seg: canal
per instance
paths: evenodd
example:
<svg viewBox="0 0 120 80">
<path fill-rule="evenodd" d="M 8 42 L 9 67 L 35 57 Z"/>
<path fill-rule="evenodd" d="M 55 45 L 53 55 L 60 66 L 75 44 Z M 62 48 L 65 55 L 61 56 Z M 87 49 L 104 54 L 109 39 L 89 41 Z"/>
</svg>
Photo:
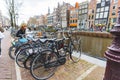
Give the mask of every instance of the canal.
<svg viewBox="0 0 120 80">
<path fill-rule="evenodd" d="M 82 38 L 82 43 L 81 41 L 82 45 L 81 43 L 82 47 L 82 53 L 86 54 L 87 55 L 95 57 L 101 59 L 105 59 L 104 56 L 105 50 L 106 52 L 108 45 L 109 47 L 112 42 L 113 38 L 113 37 L 110 33 L 104 32 L 74 32 L 72 37 L 76 36 L 80 38 Z"/>
</svg>

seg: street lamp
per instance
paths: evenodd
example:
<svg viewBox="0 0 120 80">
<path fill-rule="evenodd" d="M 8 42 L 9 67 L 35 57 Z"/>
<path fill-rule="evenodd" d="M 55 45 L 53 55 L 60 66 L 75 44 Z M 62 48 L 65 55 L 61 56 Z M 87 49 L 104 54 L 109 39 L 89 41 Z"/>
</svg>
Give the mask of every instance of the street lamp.
<svg viewBox="0 0 120 80">
<path fill-rule="evenodd" d="M 110 30 L 109 30 L 111 22 L 111 17 L 109 20 L 108 27 L 108 31 L 107 29 L 108 33 Z"/>
<path fill-rule="evenodd" d="M 117 9 L 119 9 L 117 22 L 116 23 L 114 26 L 114 27 L 110 32 L 114 37 L 112 43 L 110 47 L 107 48 L 109 49 L 105 52 L 105 56 L 107 59 L 107 63 L 105 72 L 104 77 L 104 79 L 102 80 L 120 80 L 120 76 L 119 78 L 120 74 L 120 54 L 119 56 L 120 52 L 120 48 L 119 50 L 120 46 L 120 7 Z"/>
</svg>

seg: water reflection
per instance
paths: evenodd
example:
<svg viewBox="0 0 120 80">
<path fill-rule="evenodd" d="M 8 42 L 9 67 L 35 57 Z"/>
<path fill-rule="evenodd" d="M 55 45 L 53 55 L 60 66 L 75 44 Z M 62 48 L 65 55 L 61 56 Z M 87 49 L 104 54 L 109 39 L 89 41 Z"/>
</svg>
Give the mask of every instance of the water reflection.
<svg viewBox="0 0 120 80">
<path fill-rule="evenodd" d="M 88 55 L 93 56 L 95 57 L 104 59 L 104 54 L 107 49 L 108 45 L 109 47 L 112 41 L 112 39 L 110 38 L 94 37 L 90 35 L 88 36 L 83 36 L 79 34 L 75 34 L 74 36 L 73 34 L 73 37 L 77 35 L 77 37 L 81 38 L 80 37 L 82 38 L 82 43 L 81 41 L 82 45 L 82 52 Z M 63 37 L 63 36 L 59 34 L 59 38 Z M 105 36 L 104 34 L 103 36 Z"/>
</svg>

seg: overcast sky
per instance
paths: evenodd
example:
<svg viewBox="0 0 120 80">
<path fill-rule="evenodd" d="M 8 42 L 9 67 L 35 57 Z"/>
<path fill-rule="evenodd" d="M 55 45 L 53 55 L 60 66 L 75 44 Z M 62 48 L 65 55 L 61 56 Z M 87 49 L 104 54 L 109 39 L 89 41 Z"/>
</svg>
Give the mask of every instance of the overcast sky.
<svg viewBox="0 0 120 80">
<path fill-rule="evenodd" d="M 57 7 L 57 3 L 60 2 L 61 5 L 62 3 L 64 2 L 62 1 L 67 2 L 73 5 L 76 3 L 74 2 L 82 2 L 86 0 L 18 0 L 16 1 L 22 2 L 22 6 L 20 7 L 19 16 L 19 21 L 18 19 L 19 24 L 24 21 L 26 22 L 29 18 L 30 17 L 35 16 L 33 15 L 37 15 L 46 14 L 48 12 L 48 8 L 49 6 L 52 13 L 53 9 L 53 8 Z M 6 7 L 5 0 L 0 0 L 0 10 L 1 10 L 3 15 L 8 16 L 8 11 L 7 13 Z"/>
</svg>

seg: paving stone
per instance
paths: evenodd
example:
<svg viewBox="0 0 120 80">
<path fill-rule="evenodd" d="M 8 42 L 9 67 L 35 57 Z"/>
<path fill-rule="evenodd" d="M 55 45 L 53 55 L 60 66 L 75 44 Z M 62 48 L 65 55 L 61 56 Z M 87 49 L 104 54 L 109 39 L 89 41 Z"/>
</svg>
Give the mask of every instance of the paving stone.
<svg viewBox="0 0 120 80">
<path fill-rule="evenodd" d="M 12 61 L 9 57 L 8 52 L 11 42 L 10 43 L 11 39 L 11 38 L 8 31 L 4 32 L 5 37 L 2 41 L 2 57 L 0 57 L 0 80 L 16 80 L 15 67 L 14 63 L 15 63 L 13 59 Z"/>
<path fill-rule="evenodd" d="M 49 79 L 47 80 L 74 80 L 78 77 L 88 69 L 94 65 L 83 60 L 81 60 L 77 63 L 73 63 L 73 62 L 69 60 L 69 61 L 66 62 L 66 64 L 58 67 L 54 75 Z M 29 80 L 27 79 L 31 80 L 35 80 L 34 79 L 29 72 L 29 70 L 26 70 L 21 68 L 22 80 Z M 29 79 L 28 77 L 29 75 Z"/>
<path fill-rule="evenodd" d="M 82 80 L 103 80 L 105 70 L 106 69 L 102 67 L 98 67 L 95 69 L 85 78 Z"/>
</svg>

